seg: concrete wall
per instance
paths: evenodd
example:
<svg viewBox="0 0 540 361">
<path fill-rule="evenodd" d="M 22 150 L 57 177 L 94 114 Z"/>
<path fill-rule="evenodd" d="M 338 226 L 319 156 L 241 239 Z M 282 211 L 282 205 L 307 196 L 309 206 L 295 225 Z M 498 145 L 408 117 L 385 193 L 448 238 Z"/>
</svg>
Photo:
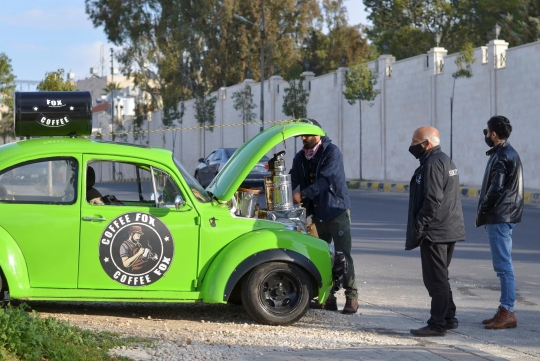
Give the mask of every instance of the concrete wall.
<svg viewBox="0 0 540 361">
<path fill-rule="evenodd" d="M 347 179 L 358 179 L 362 163 L 362 178 L 376 180 L 408 181 L 418 163 L 408 152 L 411 137 L 414 130 L 423 125 L 433 125 L 441 131 L 441 147 L 450 155 L 450 100 L 454 83 L 452 75 L 457 68 L 454 62 L 457 54 L 448 55 L 444 48 L 433 48 L 424 55 L 397 61 L 390 55 L 384 55 L 368 65 L 377 71 L 380 93 L 371 105 L 362 101 L 362 158 L 360 162 L 360 104 L 349 105 L 342 94 L 346 68 L 339 68 L 336 72 L 317 77 L 306 71 L 306 87 L 311 83 L 308 116 L 319 121 L 329 136 L 343 151 Z M 537 143 L 540 120 L 540 41 L 510 49 L 504 40 L 493 40 L 486 46 L 475 49 L 476 61 L 473 66 L 473 77 L 469 79 L 457 79 L 455 83 L 452 134 L 452 156 L 459 169 L 461 184 L 476 185 L 481 183 L 487 159 L 485 153 L 488 149 L 484 142 L 482 133 L 488 119 L 495 114 L 506 115 L 511 121 L 514 128 L 510 141 L 520 154 L 523 161 L 526 187 L 540 189 L 540 148 Z M 258 114 L 260 95 L 260 84 L 247 79 L 244 83 L 221 89 L 212 95 L 218 98 L 216 105 L 216 125 L 220 126 L 212 132 L 199 129 L 177 131 L 174 153 L 192 172 L 197 165 L 197 159 L 205 156 L 218 147 L 239 147 L 243 141 L 243 131 L 249 140 L 259 132 L 260 124 L 224 126 L 241 123 L 240 113 L 233 108 L 232 94 L 245 86 L 250 86 Z M 283 120 L 288 118 L 282 113 L 283 96 L 287 83 L 279 76 L 273 76 L 264 83 L 265 120 Z M 174 131 L 149 133 L 136 142 L 172 148 Z M 185 114 L 182 124 L 176 126 L 182 128 L 197 127 L 193 109 L 193 100 L 184 102 Z M 301 141 L 292 139 L 276 147 L 275 152 L 286 148 L 289 167 L 295 150 L 301 149 Z M 145 122 L 143 129 L 162 130 L 161 110 L 152 114 L 150 122 Z M 102 134 L 108 133 L 104 117 Z M 131 128 L 130 121 L 126 121 L 126 130 Z"/>
</svg>

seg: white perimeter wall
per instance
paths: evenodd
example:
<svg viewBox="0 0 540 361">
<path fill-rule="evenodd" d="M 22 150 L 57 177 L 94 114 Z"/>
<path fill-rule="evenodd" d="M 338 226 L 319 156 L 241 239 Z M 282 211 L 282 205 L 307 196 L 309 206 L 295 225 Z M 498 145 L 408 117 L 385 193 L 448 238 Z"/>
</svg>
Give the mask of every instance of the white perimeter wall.
<svg viewBox="0 0 540 361">
<path fill-rule="evenodd" d="M 419 162 L 407 152 L 414 129 L 424 125 L 432 125 L 440 130 L 442 150 L 450 155 L 450 100 L 454 80 L 451 74 L 457 70 L 454 62 L 457 54 L 447 55 L 445 48 L 433 48 L 427 54 L 395 62 L 391 55 L 384 55 L 368 65 L 378 73 L 378 87 L 381 92 L 372 103 L 362 102 L 362 158 L 360 162 L 360 119 L 359 104 L 349 105 L 342 95 L 346 67 L 339 68 L 336 72 L 317 77 L 306 71 L 306 87 L 311 82 L 308 116 L 319 121 L 328 135 L 343 151 L 347 179 L 358 179 L 362 163 L 362 178 L 371 180 L 408 181 Z M 502 40 L 493 40 L 486 46 L 475 49 L 476 61 L 473 66 L 473 77 L 469 79 L 456 79 L 455 86 L 453 120 L 453 158 L 459 170 L 461 184 L 480 185 L 487 160 L 483 132 L 487 121 L 492 115 L 499 114 L 509 118 L 514 129 L 509 141 L 518 151 L 523 162 L 526 188 L 540 189 L 540 41 L 507 50 L 507 43 Z M 219 147 L 239 147 L 243 141 L 243 126 L 226 126 L 215 128 L 213 132 L 197 129 L 172 132 L 150 132 L 135 142 L 130 135 L 128 141 L 173 149 L 173 136 L 176 132 L 174 153 L 189 170 L 194 171 L 198 159 Z M 233 108 L 232 93 L 250 85 L 259 120 L 260 84 L 247 79 L 244 83 L 221 89 L 211 95 L 218 97 L 216 105 L 216 126 L 241 123 L 240 113 Z M 289 118 L 282 113 L 283 96 L 287 83 L 278 75 L 264 82 L 265 120 L 283 120 Z M 176 125 L 183 128 L 199 126 L 194 117 L 193 100 L 184 102 L 185 114 L 182 124 Z M 110 132 L 110 116 L 94 114 L 94 129 L 106 134 Z M 145 130 L 162 130 L 161 110 L 151 114 L 151 121 L 143 124 Z M 287 166 L 290 167 L 296 144 L 298 150 L 302 147 L 300 139 L 286 141 Z M 259 132 L 259 124 L 245 126 L 246 141 Z M 125 121 L 127 131 L 132 129 L 131 122 Z M 285 149 L 281 143 L 273 152 Z"/>
</svg>

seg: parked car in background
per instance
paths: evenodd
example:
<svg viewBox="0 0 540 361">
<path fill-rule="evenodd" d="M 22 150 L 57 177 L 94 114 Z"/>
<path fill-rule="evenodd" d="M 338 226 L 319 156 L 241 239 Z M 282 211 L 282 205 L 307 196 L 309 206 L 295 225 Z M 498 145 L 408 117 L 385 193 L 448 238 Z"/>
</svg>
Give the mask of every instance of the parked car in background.
<svg viewBox="0 0 540 361">
<path fill-rule="evenodd" d="M 237 148 L 218 148 L 210 153 L 206 158 L 200 158 L 198 167 L 196 168 L 194 176 L 203 187 L 207 187 L 231 157 L 236 152 Z M 264 187 L 264 177 L 271 175 L 267 168 L 269 159 L 265 154 L 259 161 L 247 176 L 240 186 L 245 187 Z"/>
</svg>

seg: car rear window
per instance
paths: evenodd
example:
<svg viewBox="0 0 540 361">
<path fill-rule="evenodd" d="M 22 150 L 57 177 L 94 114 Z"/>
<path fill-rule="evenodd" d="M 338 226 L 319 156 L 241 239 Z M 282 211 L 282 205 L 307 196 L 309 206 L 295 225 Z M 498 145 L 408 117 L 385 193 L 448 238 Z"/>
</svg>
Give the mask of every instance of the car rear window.
<svg viewBox="0 0 540 361">
<path fill-rule="evenodd" d="M 72 204 L 76 201 L 77 191 L 77 185 L 78 163 L 74 158 L 64 157 L 58 158 L 47 158 L 19 164 L 9 168 L 0 172 L 0 202 L 19 203 L 46 204 Z"/>
<path fill-rule="evenodd" d="M 236 152 L 237 148 L 226 148 L 225 150 L 227 157 L 227 158 L 231 158 L 234 153 Z"/>
</svg>

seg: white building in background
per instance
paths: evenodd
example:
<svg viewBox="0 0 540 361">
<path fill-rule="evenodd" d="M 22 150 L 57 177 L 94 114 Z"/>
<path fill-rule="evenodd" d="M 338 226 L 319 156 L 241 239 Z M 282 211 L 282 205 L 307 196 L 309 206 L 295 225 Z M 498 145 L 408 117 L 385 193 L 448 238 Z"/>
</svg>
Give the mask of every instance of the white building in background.
<svg viewBox="0 0 540 361">
<path fill-rule="evenodd" d="M 111 132 L 112 107 L 114 103 L 114 117 L 116 121 L 129 122 L 135 117 L 135 109 L 137 101 L 141 100 L 143 95 L 140 89 L 134 86 L 132 78 L 119 75 L 98 77 L 97 75 L 92 75 L 91 77 L 77 81 L 77 90 L 90 91 L 92 95 L 93 111 L 93 134 L 105 132 L 106 134 Z M 107 85 L 112 82 L 119 86 L 119 89 L 115 90 L 113 94 L 106 91 Z M 92 73 L 97 68 L 90 68 Z"/>
<path fill-rule="evenodd" d="M 455 87 L 452 130 L 450 126 L 450 100 L 454 80 L 452 75 L 457 69 L 455 62 L 457 54 L 448 54 L 444 48 L 435 47 L 423 55 L 397 61 L 390 55 L 384 55 L 368 65 L 378 74 L 378 87 L 381 92 L 372 104 L 362 103 L 362 133 L 360 129 L 359 104 L 350 106 L 343 96 L 346 67 L 342 67 L 331 73 L 316 77 L 310 72 L 304 73 L 310 94 L 308 116 L 319 121 L 328 135 L 342 150 L 347 179 L 358 179 L 361 165 L 364 179 L 408 182 L 419 162 L 407 152 L 414 129 L 424 125 L 432 125 L 440 130 L 442 150 L 450 155 L 450 141 L 452 137 L 452 155 L 460 173 L 460 181 L 467 185 L 480 185 L 487 160 L 483 132 L 487 121 L 492 115 L 499 114 L 509 117 L 514 129 L 509 141 L 520 154 L 523 163 L 526 188 L 540 189 L 540 148 L 537 135 L 540 122 L 540 41 L 509 49 L 504 40 L 493 40 L 486 45 L 475 49 L 476 62 L 472 66 L 473 77 L 469 79 L 457 79 Z M 154 112 L 142 126 L 143 130 L 154 130 L 144 135 L 144 144 L 172 148 L 174 143 L 174 154 L 193 172 L 199 159 L 219 147 L 239 147 L 243 140 L 242 125 L 224 126 L 241 123 L 240 113 L 233 108 L 232 94 L 246 86 L 251 87 L 254 103 L 258 105 L 260 97 L 260 84 L 247 79 L 244 83 L 221 89 L 211 95 L 217 97 L 215 129 L 211 132 L 200 129 L 164 130 L 161 110 Z M 282 110 L 284 89 L 288 86 L 281 76 L 274 75 L 264 83 L 265 113 L 263 117 L 271 122 L 287 119 Z M 192 128 L 198 125 L 194 117 L 193 100 L 188 100 L 177 106 L 184 108 L 184 117 L 176 122 L 174 128 Z M 290 139 L 285 142 L 287 154 L 286 163 L 290 168 L 295 151 L 302 147 L 300 139 Z M 259 132 L 259 124 L 244 126 L 248 140 Z M 130 120 L 125 120 L 125 129 L 133 129 Z M 128 141 L 143 143 L 140 136 L 135 140 L 129 135 Z M 359 155 L 360 143 L 362 147 L 362 160 Z M 107 134 L 107 129 L 102 129 L 101 134 Z M 284 148 L 282 143 L 276 151 Z M 275 124 L 267 123 L 265 128 Z"/>
</svg>

